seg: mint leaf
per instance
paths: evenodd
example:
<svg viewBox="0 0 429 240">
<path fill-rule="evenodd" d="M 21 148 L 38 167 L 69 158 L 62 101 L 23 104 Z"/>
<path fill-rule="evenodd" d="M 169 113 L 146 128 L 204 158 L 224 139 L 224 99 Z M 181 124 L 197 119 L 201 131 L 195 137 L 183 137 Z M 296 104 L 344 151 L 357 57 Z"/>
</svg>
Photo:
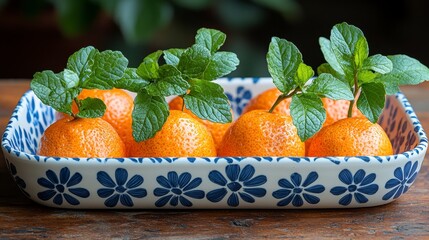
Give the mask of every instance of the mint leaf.
<svg viewBox="0 0 429 240">
<path fill-rule="evenodd" d="M 329 63 L 322 63 L 317 69 L 317 74 L 320 75 L 323 73 L 326 73 L 331 74 L 331 75 L 345 83 L 349 84 L 349 81 L 346 80 L 344 75 L 339 74 L 339 73 L 332 68 Z"/>
<path fill-rule="evenodd" d="M 353 100 L 354 98 L 353 94 L 351 91 L 349 86 L 345 83 L 338 79 L 337 79 L 330 74 L 323 73 L 315 79 L 311 83 L 306 90 L 307 92 L 315 94 L 319 96 L 326 97 L 335 100 L 341 100 L 339 99 L 348 100 Z"/>
<path fill-rule="evenodd" d="M 159 78 L 159 72 L 158 74 L 159 65 L 158 63 L 159 59 L 163 52 L 160 50 L 157 51 L 152 53 L 145 57 L 142 62 L 137 69 L 137 74 L 143 78 L 148 80 L 150 79 L 154 79 Z"/>
<path fill-rule="evenodd" d="M 89 98 L 89 97 L 82 100 L 77 100 L 78 109 L 78 113 L 76 115 L 77 117 L 84 118 L 96 118 L 101 117 L 105 114 L 106 106 L 102 100 L 97 98 Z"/>
<path fill-rule="evenodd" d="M 361 45 L 358 50 L 357 45 L 359 39 L 364 38 L 364 36 L 361 30 L 354 26 L 346 23 L 342 23 L 340 24 L 336 24 L 331 31 L 330 41 L 332 50 L 339 64 L 347 77 L 352 77 L 354 72 L 355 66 L 355 56 L 358 55 L 359 49 L 363 47 Z"/>
<path fill-rule="evenodd" d="M 192 79 L 189 81 L 191 85 L 190 92 L 184 96 L 184 101 L 186 108 L 190 110 L 197 116 L 202 119 L 206 119 L 210 121 L 220 123 L 224 123 L 231 122 L 232 118 L 231 109 L 229 104 L 228 99 L 223 90 L 221 86 L 216 83 L 197 79 Z"/>
<path fill-rule="evenodd" d="M 190 85 L 186 80 L 182 78 L 181 72 L 175 67 L 170 65 L 164 65 L 159 68 L 159 78 L 155 79 L 146 87 L 146 91 L 147 91 L 149 95 L 156 96 L 162 96 L 181 95 L 185 94 Z"/>
<path fill-rule="evenodd" d="M 273 81 L 277 88 L 282 92 L 286 94 L 297 87 L 297 83 L 294 81 L 294 77 L 300 64 L 302 63 L 302 56 L 300 52 L 296 46 L 292 43 L 284 39 L 281 39 L 277 37 L 273 37 L 269 45 L 269 49 L 266 57 L 268 65 L 268 70 L 273 79 Z"/>
<path fill-rule="evenodd" d="M 164 97 L 154 96 L 149 95 L 144 91 L 140 91 L 137 95 L 134 101 L 134 108 L 132 114 L 132 122 L 133 136 L 136 141 L 139 142 L 146 140 L 154 136 L 162 127 L 167 119 L 169 115 L 169 110 L 168 105 Z"/>
<path fill-rule="evenodd" d="M 78 51 L 74 53 L 68 58 L 67 67 L 70 71 L 71 70 L 77 74 L 82 81 L 86 80 L 89 76 L 91 73 L 91 68 L 94 62 L 94 56 L 100 52 L 92 46 L 88 46 L 88 47 L 83 48 Z"/>
<path fill-rule="evenodd" d="M 369 54 L 369 47 L 366 38 L 363 36 L 361 36 L 356 43 L 356 48 L 354 54 L 354 61 L 356 68 L 360 68 L 364 63 L 365 59 L 367 59 Z"/>
<path fill-rule="evenodd" d="M 302 88 L 304 88 L 304 86 L 307 82 L 308 80 L 314 76 L 314 72 L 312 68 L 309 66 L 303 63 L 300 63 L 295 76 L 295 82 Z"/>
<path fill-rule="evenodd" d="M 200 28 L 197 32 L 195 39 L 196 44 L 197 44 L 201 45 L 205 47 L 213 54 L 220 49 L 220 48 L 224 43 L 226 39 L 226 35 L 222 32 L 214 29 Z"/>
<path fill-rule="evenodd" d="M 184 49 L 174 48 L 166 50 L 163 51 L 163 56 L 166 63 L 170 65 L 177 66 L 178 66 L 180 59 L 180 58 L 184 51 Z"/>
<path fill-rule="evenodd" d="M 206 69 L 210 62 L 211 57 L 211 53 L 208 49 L 201 45 L 195 44 L 193 46 L 185 50 L 182 54 L 179 61 L 178 68 L 182 73 L 190 78 L 199 78 Z"/>
<path fill-rule="evenodd" d="M 363 70 L 361 69 L 358 74 L 358 80 L 359 84 L 365 83 L 374 82 L 374 78 L 375 79 L 382 74 L 372 72 L 374 71 L 368 70 Z"/>
<path fill-rule="evenodd" d="M 92 89 L 100 89 L 104 90 L 113 88 L 117 80 L 121 79 L 128 65 L 128 61 L 125 57 L 121 52 L 117 51 L 107 50 L 94 55 L 94 62 L 91 68 L 91 74 L 88 79 L 85 80 L 82 85 L 83 88 Z"/>
<path fill-rule="evenodd" d="M 146 87 L 150 83 L 149 81 L 142 78 L 136 73 L 136 68 L 127 68 L 122 78 L 116 82 L 114 87 L 117 88 L 123 89 L 134 92 L 139 92 Z"/>
<path fill-rule="evenodd" d="M 378 73 L 383 74 L 385 74 L 391 72 L 393 68 L 393 64 L 391 60 L 385 56 L 384 56 L 380 54 L 376 54 L 376 55 L 371 56 L 366 59 L 365 60 L 362 67 L 363 70 L 371 70 Z"/>
<path fill-rule="evenodd" d="M 78 86 L 78 75 L 71 71 L 66 69 L 62 73 L 56 74 L 49 70 L 44 71 L 35 73 L 31 82 L 31 88 L 34 92 L 37 97 L 46 105 L 50 106 L 56 110 L 67 114 L 72 115 L 71 107 L 74 97 L 75 99 L 81 90 Z"/>
<path fill-rule="evenodd" d="M 383 110 L 385 102 L 385 98 L 386 92 L 383 84 L 379 83 L 367 83 L 361 85 L 361 92 L 357 102 L 357 107 L 372 123 L 376 123 Z"/>
<path fill-rule="evenodd" d="M 239 63 L 239 61 L 235 53 L 227 52 L 216 52 L 211 58 L 211 59 L 205 70 L 199 77 L 201 79 L 207 80 L 211 81 L 226 75 L 234 71 Z"/>
<path fill-rule="evenodd" d="M 298 135 L 302 141 L 304 141 L 311 137 L 320 130 L 326 118 L 326 112 L 323 106 L 321 99 L 317 96 L 313 94 L 298 94 L 293 96 L 290 107 L 290 111 L 293 122 L 297 129 Z"/>
<path fill-rule="evenodd" d="M 338 61 L 334 53 L 331 48 L 331 41 L 323 37 L 320 37 L 319 40 L 319 44 L 321 48 L 321 50 L 325 59 L 330 66 L 332 70 L 336 72 L 341 75 L 345 75 L 344 71 Z"/>
<path fill-rule="evenodd" d="M 408 56 L 404 55 L 393 55 L 391 56 L 387 56 L 391 61 L 393 65 L 392 71 L 387 74 L 385 74 L 376 79 L 377 82 L 380 82 L 386 85 L 387 94 L 395 94 L 399 89 L 398 85 L 406 85 L 408 84 L 413 85 L 418 84 L 426 80 L 429 80 L 429 68 L 422 64 L 417 60 Z"/>
</svg>

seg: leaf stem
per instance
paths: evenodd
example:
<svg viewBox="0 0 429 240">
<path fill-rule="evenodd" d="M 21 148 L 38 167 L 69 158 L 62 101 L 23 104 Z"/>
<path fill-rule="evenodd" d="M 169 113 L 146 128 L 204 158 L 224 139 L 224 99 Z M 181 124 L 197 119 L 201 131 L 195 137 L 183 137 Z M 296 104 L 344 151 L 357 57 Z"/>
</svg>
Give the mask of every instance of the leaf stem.
<svg viewBox="0 0 429 240">
<path fill-rule="evenodd" d="M 354 75 L 354 86 L 353 93 L 354 97 L 353 100 L 351 100 L 349 105 L 347 117 L 350 118 L 353 116 L 353 109 L 357 96 L 359 95 L 360 89 L 358 85 L 358 75 L 357 70 Z"/>
<path fill-rule="evenodd" d="M 288 94 L 281 94 L 277 99 L 268 112 L 271 113 L 272 113 L 279 103 L 284 100 L 291 97 L 297 93 L 297 92 L 301 90 L 300 87 L 298 87 L 293 90 L 293 91 Z"/>
</svg>

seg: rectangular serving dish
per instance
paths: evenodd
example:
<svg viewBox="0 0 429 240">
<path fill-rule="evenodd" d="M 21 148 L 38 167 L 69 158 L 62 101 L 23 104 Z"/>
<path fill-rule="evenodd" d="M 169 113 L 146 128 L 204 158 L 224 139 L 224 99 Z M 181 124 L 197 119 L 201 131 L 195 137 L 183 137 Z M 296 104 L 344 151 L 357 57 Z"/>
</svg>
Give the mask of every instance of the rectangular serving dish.
<svg viewBox="0 0 429 240">
<path fill-rule="evenodd" d="M 427 148 L 428 140 L 410 104 L 402 93 L 387 97 L 385 108 L 379 122 L 391 140 L 396 155 L 389 156 L 331 157 L 257 157 L 156 158 L 64 158 L 39 156 L 35 154 L 39 140 L 45 128 L 54 121 L 55 111 L 42 104 L 32 91 L 28 91 L 21 99 L 13 113 L 2 138 L 2 147 L 8 168 L 16 183 L 25 196 L 42 205 L 61 208 L 98 209 L 217 208 L 345 208 L 368 207 L 386 204 L 393 201 L 405 193 L 414 182 L 423 162 Z M 217 80 L 223 87 L 230 100 L 236 117 L 240 115 L 243 108 L 251 98 L 273 86 L 271 78 L 232 78 Z"/>
</svg>

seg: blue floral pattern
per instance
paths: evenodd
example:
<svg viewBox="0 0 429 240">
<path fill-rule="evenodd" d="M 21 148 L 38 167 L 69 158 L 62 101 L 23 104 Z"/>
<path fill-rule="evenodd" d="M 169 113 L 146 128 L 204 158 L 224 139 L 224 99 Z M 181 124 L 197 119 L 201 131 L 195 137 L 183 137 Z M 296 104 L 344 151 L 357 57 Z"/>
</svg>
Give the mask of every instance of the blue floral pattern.
<svg viewBox="0 0 429 240">
<path fill-rule="evenodd" d="M 364 195 L 372 195 L 376 193 L 379 189 L 378 185 L 373 183 L 376 178 L 376 174 L 372 173 L 366 176 L 366 172 L 362 169 L 358 170 L 354 175 L 347 169 L 343 169 L 339 174 L 339 180 L 346 185 L 344 186 L 336 186 L 329 191 L 335 196 L 342 195 L 341 199 L 339 200 L 339 204 L 345 206 L 349 205 L 352 201 L 353 197 L 357 203 L 362 204 L 368 202 L 368 198 Z"/>
<path fill-rule="evenodd" d="M 293 173 L 290 177 L 290 181 L 283 178 L 278 181 L 279 186 L 282 188 L 273 192 L 273 197 L 277 199 L 283 199 L 277 203 L 277 206 L 288 206 L 292 201 L 292 205 L 296 207 L 300 207 L 304 204 L 304 200 L 310 204 L 316 204 L 320 202 L 320 198 L 313 194 L 319 194 L 325 191 L 325 187 L 319 184 L 315 185 L 311 185 L 318 179 L 318 173 L 313 171 L 309 173 L 303 183 L 302 178 L 299 173 Z"/>
<path fill-rule="evenodd" d="M 18 176 L 18 172 L 14 164 L 10 163 L 6 158 L 6 164 L 11 174 L 17 185 L 21 191 L 26 197 L 30 198 L 29 192 L 28 194 L 25 190 L 25 189 L 27 185 L 24 180 L 20 177 Z"/>
<path fill-rule="evenodd" d="M 234 111 L 236 115 L 241 115 L 244 108 L 250 100 L 252 98 L 252 94 L 251 91 L 242 86 L 240 86 L 236 89 L 236 93 L 234 94 L 226 93 L 226 94 L 228 98 L 231 103 L 233 110 Z M 235 98 L 234 96 L 235 94 Z"/>
<path fill-rule="evenodd" d="M 255 197 L 264 197 L 266 194 L 266 189 L 258 187 L 266 183 L 268 178 L 264 175 L 260 175 L 253 177 L 255 173 L 255 168 L 251 165 L 246 165 L 242 170 L 238 164 L 232 164 L 226 166 L 225 171 L 228 181 L 223 175 L 223 174 L 216 170 L 209 172 L 209 179 L 214 183 L 222 187 L 211 191 L 207 193 L 207 199 L 212 202 L 218 202 L 222 200 L 229 192 L 230 194 L 228 198 L 227 204 L 232 207 L 236 207 L 240 205 L 239 198 L 248 203 L 255 203 Z"/>
<path fill-rule="evenodd" d="M 391 189 L 389 192 L 384 195 L 382 199 L 384 200 L 388 200 L 392 198 L 392 196 L 394 200 L 404 193 L 407 192 L 412 183 L 414 182 L 416 178 L 418 173 L 417 168 L 418 168 L 418 164 L 417 160 L 413 165 L 409 160 L 405 165 L 403 169 L 400 167 L 396 168 L 394 172 L 394 176 L 395 178 L 390 179 L 385 185 L 386 190 L 387 189 Z"/>
<path fill-rule="evenodd" d="M 144 182 L 144 178 L 139 175 L 135 175 L 128 180 L 128 170 L 121 168 L 117 168 L 115 172 L 115 181 L 104 171 L 99 171 L 97 174 L 97 178 L 98 182 L 107 188 L 100 188 L 97 192 L 98 196 L 102 198 L 107 198 L 104 203 L 106 207 L 114 207 L 120 202 L 124 206 L 131 207 L 135 205 L 131 197 L 137 198 L 141 198 L 146 197 L 147 193 L 146 189 L 138 187 Z"/>
<path fill-rule="evenodd" d="M 60 170 L 59 177 L 57 175 L 53 170 L 46 171 L 46 177 L 39 178 L 37 181 L 40 186 L 47 188 L 48 189 L 37 194 L 38 198 L 44 201 L 47 201 L 53 198 L 53 203 L 57 205 L 62 205 L 64 199 L 71 205 L 79 205 L 80 201 L 76 197 L 84 198 L 88 198 L 90 195 L 89 191 L 85 188 L 75 187 L 77 185 L 82 181 L 82 175 L 79 173 L 75 173 L 71 176 L 70 170 L 66 166 Z"/>
<path fill-rule="evenodd" d="M 156 179 L 161 186 L 154 189 L 154 195 L 160 198 L 155 202 L 155 206 L 159 207 L 163 207 L 168 203 L 172 206 L 177 206 L 179 203 L 184 206 L 189 207 L 193 206 L 193 204 L 187 197 L 195 199 L 203 199 L 205 196 L 205 192 L 201 190 L 195 189 L 202 183 L 202 179 L 198 177 L 193 179 L 191 174 L 187 172 L 180 174 L 180 177 L 175 171 L 171 171 L 167 173 L 167 177 L 162 176 L 158 176 Z"/>
</svg>

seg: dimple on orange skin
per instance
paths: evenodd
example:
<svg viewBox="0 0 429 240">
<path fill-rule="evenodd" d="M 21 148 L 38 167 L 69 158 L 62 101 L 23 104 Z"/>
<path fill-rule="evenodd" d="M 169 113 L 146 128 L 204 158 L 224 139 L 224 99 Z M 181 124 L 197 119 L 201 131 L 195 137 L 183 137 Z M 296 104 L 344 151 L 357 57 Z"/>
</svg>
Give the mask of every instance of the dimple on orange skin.
<svg viewBox="0 0 429 240">
<path fill-rule="evenodd" d="M 75 118 L 62 118 L 55 122 L 46 129 L 42 137 L 39 145 L 38 154 L 45 156 L 70 157 L 125 157 L 126 151 L 124 144 L 115 129 L 108 123 L 100 118 Z"/>
<path fill-rule="evenodd" d="M 97 98 L 101 100 L 105 103 L 106 107 L 105 113 L 101 118 L 109 123 L 110 123 L 117 132 L 127 147 L 131 145 L 134 140 L 132 134 L 132 113 L 134 105 L 132 97 L 128 93 L 121 89 L 111 89 L 107 90 L 91 89 L 83 89 L 77 98 L 80 100 L 82 100 L 89 97 L 93 98 Z M 76 114 L 79 111 L 75 103 L 73 103 L 72 108 L 72 112 Z M 60 114 L 60 118 L 64 117 L 64 114 Z"/>
<path fill-rule="evenodd" d="M 217 123 L 206 120 L 201 119 L 195 115 L 189 110 L 185 108 L 183 110 L 186 114 L 187 113 L 202 123 L 207 127 L 210 132 L 212 136 L 217 150 L 218 150 L 219 147 L 223 137 L 225 133 L 231 124 L 232 123 Z M 182 110 L 183 102 L 183 99 L 180 97 L 176 97 L 169 102 L 169 106 L 170 110 Z"/>
<path fill-rule="evenodd" d="M 242 115 L 233 123 L 225 134 L 218 152 L 218 156 L 301 156 L 305 156 L 305 144 L 300 139 L 297 133 L 296 127 L 293 125 L 291 117 L 283 114 L 273 113 L 269 113 L 264 110 L 254 110 Z"/>
<path fill-rule="evenodd" d="M 205 126 L 197 120 L 186 113 L 176 110 L 170 110 L 170 114 L 161 130 L 155 134 L 153 138 L 134 144 L 130 152 L 131 157 L 211 157 L 216 156 L 216 149 L 211 134 Z"/>
<path fill-rule="evenodd" d="M 322 128 L 313 138 L 308 150 L 308 156 L 316 157 L 339 156 L 379 156 L 392 155 L 393 151 L 391 143 L 387 135 L 381 127 L 380 125 L 371 123 L 368 119 L 361 117 L 354 117 L 340 120 L 328 126 Z"/>
</svg>

